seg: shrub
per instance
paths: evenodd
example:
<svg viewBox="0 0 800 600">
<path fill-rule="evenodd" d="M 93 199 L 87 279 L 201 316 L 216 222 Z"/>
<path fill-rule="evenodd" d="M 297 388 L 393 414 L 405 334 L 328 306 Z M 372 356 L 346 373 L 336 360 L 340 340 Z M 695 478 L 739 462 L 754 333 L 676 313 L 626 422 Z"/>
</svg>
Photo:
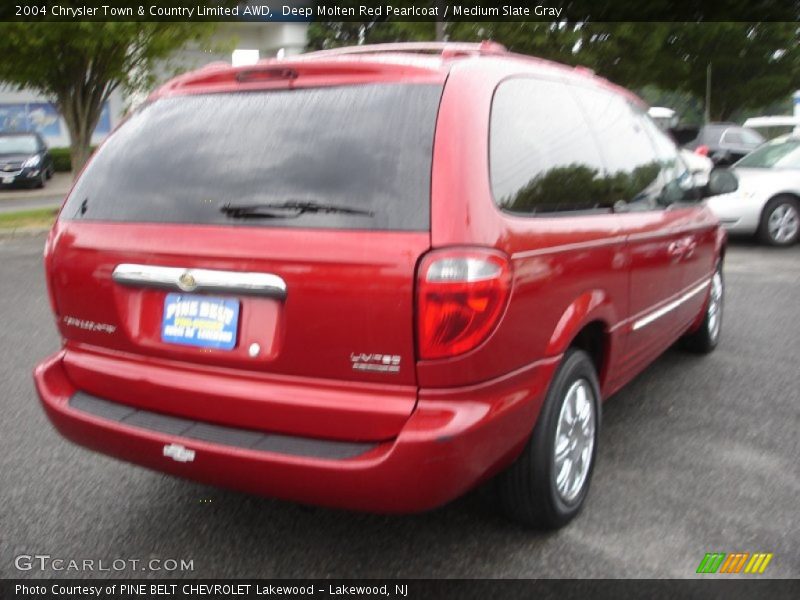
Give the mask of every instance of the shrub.
<svg viewBox="0 0 800 600">
<path fill-rule="evenodd" d="M 69 148 L 51 148 L 50 151 L 54 164 L 54 168 L 56 172 L 71 172 L 71 165 L 70 152 Z"/>
<path fill-rule="evenodd" d="M 70 150 L 69 148 L 60 147 L 58 148 L 50 148 L 50 153 L 53 159 L 54 165 L 55 172 L 71 172 L 72 170 L 71 165 Z M 95 149 L 94 145 L 91 149 L 92 153 Z"/>
</svg>

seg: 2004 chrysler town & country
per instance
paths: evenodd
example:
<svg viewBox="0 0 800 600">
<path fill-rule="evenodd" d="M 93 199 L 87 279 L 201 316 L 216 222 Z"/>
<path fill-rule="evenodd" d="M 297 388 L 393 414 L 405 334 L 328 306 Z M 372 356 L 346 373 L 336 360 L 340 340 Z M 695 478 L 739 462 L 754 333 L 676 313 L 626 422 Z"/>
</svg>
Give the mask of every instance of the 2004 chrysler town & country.
<svg viewBox="0 0 800 600">
<path fill-rule="evenodd" d="M 509 53 L 495 43 L 375 46 L 322 52 L 243 67 L 216 64 L 179 77 L 159 89 L 107 139 L 76 182 L 46 243 L 47 285 L 64 347 L 34 370 L 36 386 L 49 418 L 64 436 L 89 448 L 161 471 L 209 483 L 301 502 L 369 511 L 408 512 L 435 508 L 495 476 L 502 506 L 514 519 L 539 527 L 560 527 L 576 515 L 585 500 L 596 455 L 602 403 L 680 337 L 693 349 L 708 353 L 718 342 L 722 314 L 725 235 L 700 198 L 736 188 L 735 178 L 721 170 L 702 191 L 695 187 L 672 142 L 651 122 L 638 98 L 588 72 Z"/>
</svg>

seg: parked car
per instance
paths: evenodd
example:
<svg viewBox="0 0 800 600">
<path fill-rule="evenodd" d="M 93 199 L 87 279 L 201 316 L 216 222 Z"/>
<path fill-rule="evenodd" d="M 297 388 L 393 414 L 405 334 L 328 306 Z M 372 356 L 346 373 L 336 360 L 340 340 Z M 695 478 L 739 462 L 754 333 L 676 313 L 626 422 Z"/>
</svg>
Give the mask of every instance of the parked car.
<svg viewBox="0 0 800 600">
<path fill-rule="evenodd" d="M 689 169 L 694 178 L 696 186 L 705 186 L 708 182 L 708 178 L 714 166 L 713 161 L 703 154 L 684 148 L 680 149 L 680 157 Z M 648 109 L 648 114 L 651 118 L 663 131 L 669 135 L 678 143 L 673 132 L 677 129 L 679 119 L 675 110 L 669 108 L 655 106 Z"/>
<path fill-rule="evenodd" d="M 50 178 L 54 172 L 53 160 L 44 141 L 38 132 L 0 132 L 0 186 L 23 185 L 38 187 L 44 187 L 46 180 Z"/>
<path fill-rule="evenodd" d="M 652 106 L 648 109 L 648 114 L 655 123 L 664 131 L 668 131 L 678 125 L 680 119 L 676 111 L 668 107 Z"/>
<path fill-rule="evenodd" d="M 501 506 L 519 522 L 542 527 L 561 527 L 577 514 L 585 500 L 597 452 L 601 404 L 680 338 L 694 351 L 709 352 L 718 344 L 722 316 L 725 233 L 702 201 L 673 143 L 650 121 L 639 98 L 589 72 L 506 52 L 501 46 L 486 43 L 367 46 L 262 62 L 246 67 L 213 66 L 178 77 L 157 91 L 99 148 L 74 186 L 46 243 L 45 261 L 49 293 L 64 346 L 35 369 L 35 384 L 50 420 L 68 439 L 103 453 L 182 477 L 299 502 L 380 512 L 421 511 L 442 505 L 496 475 Z M 733 190 L 736 178 L 722 170 L 712 176 L 706 194 Z"/>
<path fill-rule="evenodd" d="M 702 155 L 708 156 L 718 166 L 729 166 L 764 143 L 765 139 L 761 134 L 751 129 L 740 126 L 733 123 L 708 123 L 700 128 L 697 137 L 686 144 L 686 148 Z"/>
<path fill-rule="evenodd" d="M 708 199 L 708 205 L 720 219 L 725 228 L 732 233 L 756 234 L 763 243 L 776 246 L 788 246 L 797 242 L 800 231 L 800 136 L 788 135 L 770 141 L 736 163 L 733 168 L 741 185 L 736 192 Z"/>
</svg>

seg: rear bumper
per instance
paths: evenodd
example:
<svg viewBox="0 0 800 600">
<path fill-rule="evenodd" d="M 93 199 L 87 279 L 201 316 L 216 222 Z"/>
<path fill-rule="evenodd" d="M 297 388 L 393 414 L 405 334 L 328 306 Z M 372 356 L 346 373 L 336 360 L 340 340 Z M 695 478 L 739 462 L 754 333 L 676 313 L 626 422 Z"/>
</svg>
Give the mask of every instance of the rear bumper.
<svg viewBox="0 0 800 600">
<path fill-rule="evenodd" d="M 69 401 L 79 391 L 69 379 L 63 365 L 63 350 L 40 364 L 34 373 L 36 388 L 49 419 L 62 435 L 74 442 L 100 452 L 153 469 L 202 482 L 256 494 L 317 505 L 378 512 L 415 512 L 430 509 L 456 498 L 513 461 L 525 443 L 539 412 L 548 383 L 556 367 L 558 358 L 547 359 L 501 379 L 468 388 L 420 391 L 419 403 L 396 439 L 370 445 L 364 453 L 344 459 L 331 459 L 244 448 L 190 438 L 130 425 L 74 408 Z M 165 447 L 176 444 L 195 452 L 192 461 L 181 462 L 164 455 Z"/>
</svg>

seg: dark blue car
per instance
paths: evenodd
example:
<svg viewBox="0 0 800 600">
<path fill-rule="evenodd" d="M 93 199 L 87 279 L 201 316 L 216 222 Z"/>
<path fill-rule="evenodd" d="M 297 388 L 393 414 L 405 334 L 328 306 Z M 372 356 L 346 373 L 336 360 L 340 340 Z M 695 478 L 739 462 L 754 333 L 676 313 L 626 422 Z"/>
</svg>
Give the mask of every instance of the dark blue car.
<svg viewBox="0 0 800 600">
<path fill-rule="evenodd" d="M 47 181 L 54 173 L 54 166 L 52 157 L 44 141 L 38 132 L 0 132 L 0 187 L 24 185 L 22 186 L 43 187 Z"/>
</svg>

